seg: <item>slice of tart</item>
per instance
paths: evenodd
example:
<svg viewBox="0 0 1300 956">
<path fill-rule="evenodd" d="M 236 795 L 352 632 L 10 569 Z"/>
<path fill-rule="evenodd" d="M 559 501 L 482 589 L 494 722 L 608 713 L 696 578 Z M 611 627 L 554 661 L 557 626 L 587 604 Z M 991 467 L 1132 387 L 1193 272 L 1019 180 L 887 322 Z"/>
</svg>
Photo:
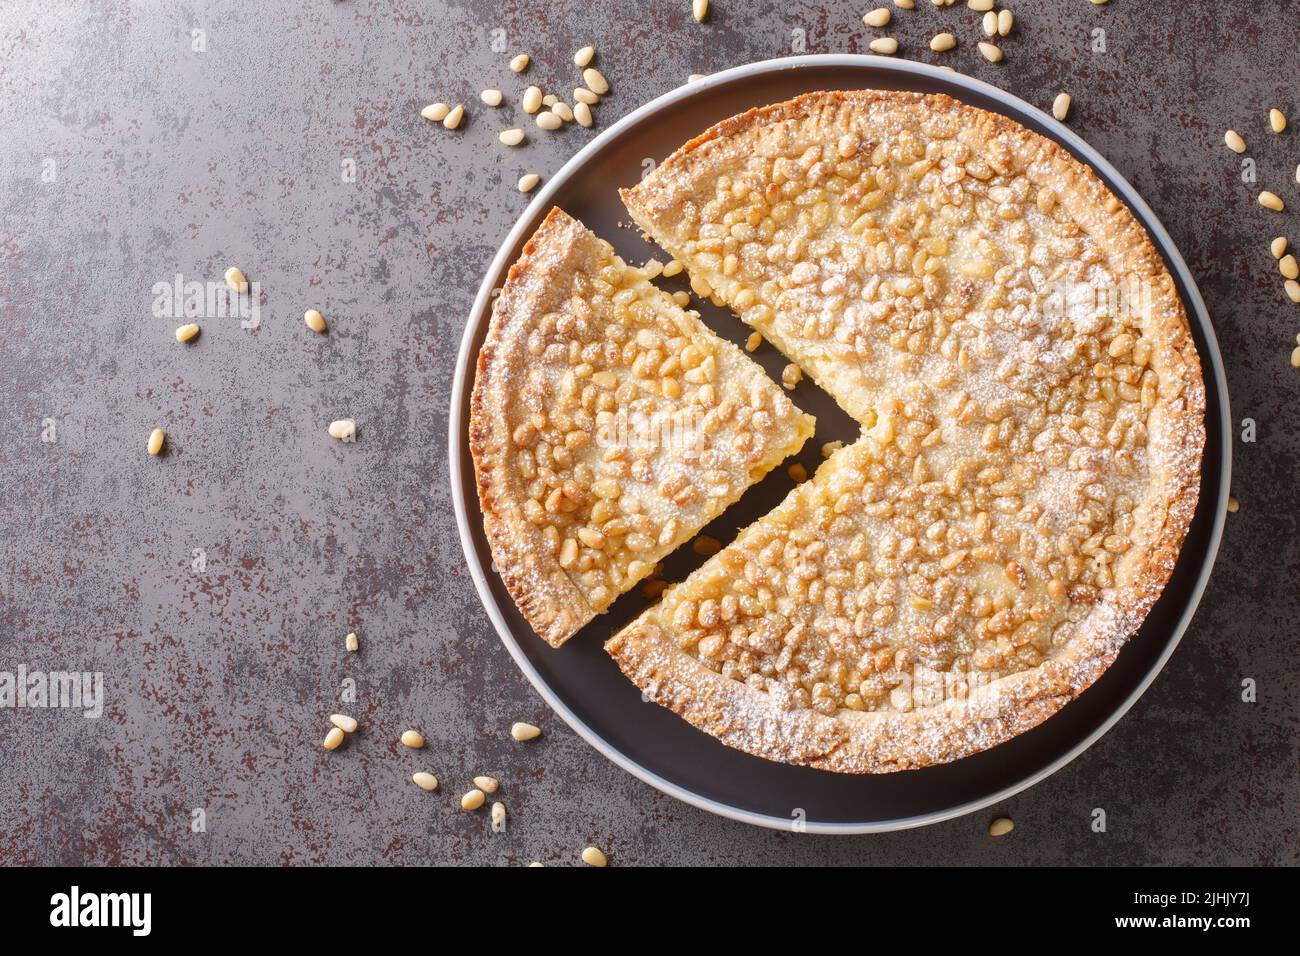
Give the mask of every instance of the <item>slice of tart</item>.
<svg viewBox="0 0 1300 956">
<path fill-rule="evenodd" d="M 730 304 L 860 420 L 864 437 L 831 458 L 814 477 L 607 645 L 640 689 L 730 745 L 770 758 L 848 772 L 882 772 L 951 760 L 992 746 L 1040 722 L 1093 683 L 1139 626 L 1170 577 L 1198 499 L 1205 396 L 1196 351 L 1171 276 L 1135 218 L 1096 177 L 1057 145 L 1004 118 L 938 96 L 878 91 L 811 94 L 725 121 L 684 146 L 623 197 L 638 223 L 690 270 L 697 291 Z"/>
<path fill-rule="evenodd" d="M 488 334 L 479 356 L 471 406 L 470 439 L 485 530 L 495 566 L 522 615 L 539 635 L 556 647 L 652 571 L 660 559 L 693 536 L 756 481 L 799 448 L 813 432 L 815 421 L 798 410 L 756 364 L 650 283 L 645 273 L 624 263 L 607 243 L 560 210 L 554 208 L 524 247 L 496 301 Z"/>
</svg>

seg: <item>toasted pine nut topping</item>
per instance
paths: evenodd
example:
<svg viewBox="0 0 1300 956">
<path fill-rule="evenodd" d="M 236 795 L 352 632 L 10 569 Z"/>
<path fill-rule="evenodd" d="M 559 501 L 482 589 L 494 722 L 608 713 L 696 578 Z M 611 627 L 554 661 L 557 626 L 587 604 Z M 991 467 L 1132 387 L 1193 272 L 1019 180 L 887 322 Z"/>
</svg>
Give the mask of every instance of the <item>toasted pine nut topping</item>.
<svg viewBox="0 0 1300 956">
<path fill-rule="evenodd" d="M 664 265 L 662 276 L 670 278 L 680 274 L 684 268 L 683 264 L 678 259 L 673 259 Z"/>
<path fill-rule="evenodd" d="M 1281 133 L 1286 129 L 1287 123 L 1287 117 L 1279 110 L 1275 108 L 1270 110 L 1269 117 L 1270 127 L 1274 133 Z"/>
<path fill-rule="evenodd" d="M 602 96 L 609 92 L 610 88 L 608 82 L 600 71 L 593 67 L 584 68 L 582 75 L 584 84 L 594 93 Z"/>
<path fill-rule="evenodd" d="M 882 37 L 871 40 L 868 47 L 875 53 L 885 55 L 892 55 L 897 52 L 899 45 L 897 39 L 890 37 Z"/>
<path fill-rule="evenodd" d="M 997 63 L 1003 59 L 1003 52 L 1001 48 L 990 42 L 982 41 L 978 43 L 979 52 L 990 62 Z"/>
<path fill-rule="evenodd" d="M 608 863 L 606 855 L 599 849 L 593 846 L 587 846 L 581 853 L 581 858 L 583 862 L 590 866 L 597 867 L 605 867 Z"/>
<path fill-rule="evenodd" d="M 996 818 L 990 825 L 988 831 L 990 836 L 997 837 L 1003 836 L 1010 833 L 1014 828 L 1014 824 L 1011 819 L 1004 817 Z"/>
<path fill-rule="evenodd" d="M 530 58 L 528 54 L 524 53 L 520 53 L 511 59 L 509 66 L 512 72 L 519 73 L 523 72 L 530 65 Z"/>
<path fill-rule="evenodd" d="M 200 331 L 200 325 L 191 323 L 176 328 L 175 337 L 178 343 L 187 343 L 196 337 Z"/>
<path fill-rule="evenodd" d="M 356 431 L 356 424 L 354 420 L 348 419 L 342 419 L 331 422 L 327 429 L 331 437 L 340 440 L 347 440 L 355 437 Z"/>
<path fill-rule="evenodd" d="M 1282 212 L 1284 209 L 1284 202 L 1279 196 L 1269 191 L 1264 191 L 1259 194 L 1258 201 L 1260 205 L 1271 210 Z"/>
<path fill-rule="evenodd" d="M 831 441 L 833 442 L 824 443 L 821 448 L 821 453 L 824 458 L 828 458 L 843 447 L 843 441 Z"/>
<path fill-rule="evenodd" d="M 345 639 L 345 649 L 349 652 L 357 652 L 359 649 L 359 641 L 358 636 L 354 633 L 349 633 Z"/>
<path fill-rule="evenodd" d="M 473 811 L 479 809 L 484 803 L 486 798 L 484 793 L 478 789 L 473 789 L 464 795 L 461 799 L 461 808 L 468 811 Z"/>
<path fill-rule="evenodd" d="M 511 735 L 514 740 L 521 742 L 533 740 L 541 735 L 541 730 L 537 726 L 522 722 L 515 722 L 511 728 Z"/>
<path fill-rule="evenodd" d="M 1286 252 L 1288 245 L 1288 239 L 1282 235 L 1273 239 L 1270 245 L 1270 251 L 1275 259 L 1280 259 Z"/>
<path fill-rule="evenodd" d="M 425 745 L 425 739 L 423 735 L 417 731 L 413 730 L 407 730 L 402 733 L 399 739 L 401 744 L 412 749 L 422 749 Z"/>
<path fill-rule="evenodd" d="M 590 64 L 595 54 L 595 49 L 593 45 L 588 45 L 581 48 L 574 54 L 573 61 L 576 66 L 580 68 L 584 68 Z"/>
<path fill-rule="evenodd" d="M 1072 104 L 1072 98 L 1070 94 L 1066 92 L 1059 93 L 1053 102 L 1052 111 L 1054 118 L 1059 121 L 1064 122 L 1068 115 Z"/>
<path fill-rule="evenodd" d="M 788 390 L 793 390 L 799 383 L 802 379 L 802 369 L 797 365 L 792 363 L 786 365 L 782 372 L 782 384 Z"/>
<path fill-rule="evenodd" d="M 721 543 L 715 538 L 705 535 L 700 535 L 692 541 L 692 548 L 695 553 L 702 556 L 712 556 L 721 550 Z"/>
<path fill-rule="evenodd" d="M 427 772 L 421 771 L 412 774 L 412 780 L 417 786 L 426 791 L 433 791 L 437 789 L 438 783 L 436 776 Z"/>
<path fill-rule="evenodd" d="M 520 192 L 527 193 L 536 187 L 540 181 L 540 176 L 535 173 L 527 173 L 520 177 L 518 181 L 518 188 Z"/>
<path fill-rule="evenodd" d="M 427 120 L 434 122 L 441 122 L 450 113 L 450 108 L 447 104 L 439 102 L 425 106 L 421 111 L 421 116 Z"/>
<path fill-rule="evenodd" d="M 328 718 L 332 724 L 346 733 L 352 733 L 356 731 L 358 727 L 358 723 L 356 719 L 347 715 L 339 714 L 333 714 Z"/>
<path fill-rule="evenodd" d="M 590 107 L 586 102 L 580 101 L 575 104 L 572 110 L 573 117 L 579 124 L 585 128 L 590 128 L 594 122 Z"/>
<path fill-rule="evenodd" d="M 930 49 L 935 52 L 945 52 L 953 49 L 957 44 L 956 38 L 953 34 L 944 32 L 933 37 L 930 42 Z"/>
<path fill-rule="evenodd" d="M 881 28 L 885 26 L 890 22 L 891 16 L 889 9 L 883 7 L 879 7 L 869 11 L 863 16 L 863 22 L 865 26 L 876 28 Z"/>
<path fill-rule="evenodd" d="M 147 452 L 152 456 L 157 456 L 161 451 L 163 447 L 165 439 L 165 433 L 163 429 L 159 428 L 154 428 L 150 434 L 147 444 Z"/>
<path fill-rule="evenodd" d="M 520 128 L 512 128 L 501 132 L 498 137 L 499 141 L 503 144 L 510 147 L 518 146 L 524 142 L 525 138 L 524 131 Z"/>
<path fill-rule="evenodd" d="M 241 293 L 248 291 L 248 284 L 245 276 L 241 269 L 235 266 L 227 268 L 224 277 L 225 283 L 230 288 Z"/>
<path fill-rule="evenodd" d="M 324 749 L 331 751 L 337 749 L 343 742 L 345 738 L 344 731 L 337 727 L 333 727 L 327 734 L 324 739 L 323 744 Z"/>
<path fill-rule="evenodd" d="M 1247 148 L 1244 139 L 1235 131 L 1231 129 L 1225 132 L 1224 139 L 1225 144 L 1228 148 L 1237 153 L 1243 153 Z"/>
<path fill-rule="evenodd" d="M 460 105 L 456 105 L 443 120 L 442 124 L 446 129 L 453 130 L 459 126 L 465 114 L 464 106 Z"/>
<path fill-rule="evenodd" d="M 747 338 L 745 346 L 746 351 L 751 353 L 757 350 L 762 342 L 762 338 L 761 333 L 754 331 Z"/>
<path fill-rule="evenodd" d="M 709 10 L 709 0 L 692 0 L 692 14 L 696 22 L 703 22 L 707 17 Z"/>
<path fill-rule="evenodd" d="M 485 89 L 480 94 L 480 98 L 483 103 L 491 107 L 499 107 L 503 101 L 503 93 L 498 89 Z"/>
<path fill-rule="evenodd" d="M 310 309 L 304 312 L 304 322 L 312 331 L 323 335 L 327 330 L 327 326 L 324 318 L 321 312 L 315 309 Z"/>
<path fill-rule="evenodd" d="M 490 794 L 495 793 L 499 786 L 499 782 L 496 778 L 489 776 L 474 776 L 473 781 L 474 785 L 485 793 Z"/>
</svg>

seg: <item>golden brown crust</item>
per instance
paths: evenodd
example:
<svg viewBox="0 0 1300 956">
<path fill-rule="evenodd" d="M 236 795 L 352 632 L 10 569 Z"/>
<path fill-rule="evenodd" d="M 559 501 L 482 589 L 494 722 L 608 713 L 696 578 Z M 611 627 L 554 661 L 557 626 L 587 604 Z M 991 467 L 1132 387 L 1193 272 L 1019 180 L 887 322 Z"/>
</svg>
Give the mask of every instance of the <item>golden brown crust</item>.
<svg viewBox="0 0 1300 956">
<path fill-rule="evenodd" d="M 676 226 L 710 191 L 721 170 L 740 156 L 757 155 L 800 123 L 820 124 L 831 132 L 879 116 L 883 128 L 903 117 L 906 130 L 961 127 L 964 139 L 988 150 L 1012 150 L 1035 187 L 1053 191 L 1063 210 L 1107 257 L 1106 265 L 1115 277 L 1134 277 L 1150 287 L 1150 309 L 1141 321 L 1141 333 L 1153 342 L 1151 365 L 1159 375 L 1158 398 L 1146 421 L 1149 477 L 1137 507 L 1133 546 L 1115 564 L 1115 583 L 1078 623 L 1063 650 L 1032 669 L 998 679 L 967 698 L 905 712 L 859 712 L 843 708 L 828 716 L 798 705 L 779 690 L 759 690 L 715 672 L 681 649 L 653 609 L 610 640 L 606 646 L 625 672 L 645 693 L 727 744 L 770 759 L 843 772 L 886 772 L 953 760 L 993 746 L 1040 723 L 1090 686 L 1114 660 L 1127 639 L 1137 630 L 1168 581 L 1197 505 L 1204 434 L 1205 395 L 1199 361 L 1174 283 L 1143 227 L 1092 171 L 1059 146 L 1002 116 L 960 104 L 947 96 L 879 91 L 817 92 L 727 119 L 684 145 L 638 185 L 621 193 L 638 224 L 692 268 Z M 862 403 L 828 388 L 849 410 L 862 418 Z M 719 274 L 703 277 L 723 288 L 726 280 Z"/>
</svg>

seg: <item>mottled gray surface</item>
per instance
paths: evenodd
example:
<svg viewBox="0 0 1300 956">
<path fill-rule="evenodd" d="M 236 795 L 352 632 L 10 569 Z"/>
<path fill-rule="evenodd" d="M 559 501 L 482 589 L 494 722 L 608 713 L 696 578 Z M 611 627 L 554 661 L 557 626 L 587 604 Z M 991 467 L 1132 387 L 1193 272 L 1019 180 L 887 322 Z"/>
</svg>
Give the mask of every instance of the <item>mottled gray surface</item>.
<svg viewBox="0 0 1300 956">
<path fill-rule="evenodd" d="M 607 762 L 548 712 L 497 640 L 464 569 L 447 487 L 446 416 L 456 348 L 479 278 L 526 200 L 513 187 L 522 171 L 550 172 L 595 133 L 574 128 L 509 151 L 494 138 L 510 121 L 477 102 L 481 86 L 523 89 L 505 62 L 518 49 L 534 55 L 527 81 L 572 88 L 571 51 L 593 40 L 615 92 L 597 108 L 598 127 L 698 73 L 790 52 L 794 29 L 806 31 L 807 52 L 864 52 L 863 4 L 718 1 L 709 25 L 690 22 L 688 0 L 489 3 L 343 1 L 56 4 L 6 3 L 0 39 L 0 668 L 102 670 L 108 704 L 99 721 L 56 710 L 0 710 L 0 861 L 52 863 L 569 863 L 588 841 L 606 847 L 613 863 L 1297 863 L 1298 488 L 1297 373 L 1287 365 L 1300 314 L 1284 297 L 1266 243 L 1297 221 L 1256 207 L 1253 192 L 1267 185 L 1298 209 L 1296 132 L 1268 133 L 1267 106 L 1300 115 L 1294 69 L 1300 22 L 1290 4 L 1021 0 L 1005 64 L 987 65 L 974 53 L 978 16 L 962 6 L 897 11 L 890 31 L 920 60 L 950 63 L 1045 107 L 1062 87 L 1075 94 L 1071 124 L 1136 184 L 1177 241 L 1207 298 L 1226 361 L 1235 418 L 1258 422 L 1258 442 L 1234 442 L 1236 497 L 1219 563 L 1195 622 L 1163 675 L 1121 724 L 1074 764 L 998 809 L 1017 821 L 1012 837 L 991 842 L 984 813 L 917 831 L 848 839 L 767 832 L 716 818 L 661 795 Z M 211 317 L 190 348 L 172 340 L 176 320 L 154 315 L 154 282 L 216 279 L 234 262 L 261 285 L 261 325 Z M 471 773 L 498 773 L 513 826 L 502 836 L 454 804 Z M 470 117 L 457 133 L 424 123 L 417 109 L 438 98 L 467 104 Z M 364 729 L 336 753 L 320 750 L 327 713 L 353 711 Z M 1246 135 L 1261 183 L 1247 186 L 1221 137 L 1229 125 Z M 346 414 L 362 423 L 357 444 L 332 442 L 324 424 Z M 541 723 L 545 737 L 520 747 L 506 729 L 517 718 Z M 393 742 L 408 724 L 424 729 L 431 746 L 416 756 Z M 935 56 L 923 41 L 943 28 L 960 35 L 958 52 Z M 328 338 L 306 331 L 300 313 L 316 304 L 332 322 Z M 407 778 L 425 766 L 445 781 L 442 793 L 423 794 Z M 167 455 L 150 460 L 143 444 L 155 424 L 169 431 Z M 335 704 L 343 677 L 357 681 L 358 703 Z M 1090 832 L 1093 808 L 1107 809 L 1108 833 Z M 1242 679 L 1257 681 L 1258 703 L 1240 702 Z M 1090 50 L 1092 28 L 1106 28 L 1107 53 Z M 364 640 L 359 656 L 342 652 L 349 629 Z M 492 29 L 504 29 L 509 53 L 492 51 Z M 191 832 L 193 809 L 206 809 L 206 833 Z"/>
</svg>

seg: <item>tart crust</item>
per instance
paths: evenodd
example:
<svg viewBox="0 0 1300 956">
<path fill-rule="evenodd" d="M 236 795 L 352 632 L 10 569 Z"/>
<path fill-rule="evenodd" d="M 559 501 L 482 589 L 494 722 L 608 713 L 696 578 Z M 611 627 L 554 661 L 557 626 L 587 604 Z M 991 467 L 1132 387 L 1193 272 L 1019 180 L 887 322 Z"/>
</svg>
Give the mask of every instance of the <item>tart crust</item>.
<svg viewBox="0 0 1300 956">
<path fill-rule="evenodd" d="M 725 176 L 738 178 L 750 157 L 791 155 L 791 145 L 819 141 L 831 148 L 843 134 L 887 147 L 901 138 L 959 137 L 976 155 L 1020 172 L 1037 191 L 1053 193 L 1057 219 L 1066 219 L 1100 252 L 1102 265 L 1117 281 L 1133 275 L 1149 288 L 1149 306 L 1133 330 L 1150 343 L 1150 366 L 1159 375 L 1153 406 L 1146 411 L 1142 485 L 1131 546 L 1113 561 L 1113 582 L 1090 601 L 1068 600 L 1061 614 L 1073 610 L 1066 641 L 1037 664 L 933 705 L 894 710 L 816 709 L 782 681 L 757 679 L 762 689 L 719 672 L 685 649 L 693 639 L 655 606 L 605 645 L 624 672 L 644 693 L 728 745 L 768 759 L 849 773 L 888 772 L 946 762 L 990 748 L 1041 723 L 1097 680 L 1143 621 L 1170 578 L 1197 503 L 1203 445 L 1205 397 L 1198 356 L 1172 279 L 1144 229 L 1092 171 L 1059 146 L 1002 116 L 960 104 L 947 96 L 879 91 L 813 93 L 725 120 L 679 149 L 622 197 L 639 225 L 688 268 L 693 276 L 806 370 L 872 433 L 881 406 L 898 400 L 896 391 L 839 361 L 821 361 L 797 335 L 787 335 L 790 317 L 745 293 L 754 291 L 690 245 L 690 231 Z M 738 572 L 748 538 L 797 521 L 811 495 L 869 452 L 855 445 L 838 452 L 812 479 L 664 598 L 664 607 L 703 594 L 707 581 Z M 858 443 L 889 444 L 889 434 Z"/>
</svg>

